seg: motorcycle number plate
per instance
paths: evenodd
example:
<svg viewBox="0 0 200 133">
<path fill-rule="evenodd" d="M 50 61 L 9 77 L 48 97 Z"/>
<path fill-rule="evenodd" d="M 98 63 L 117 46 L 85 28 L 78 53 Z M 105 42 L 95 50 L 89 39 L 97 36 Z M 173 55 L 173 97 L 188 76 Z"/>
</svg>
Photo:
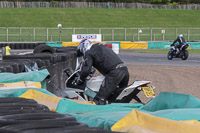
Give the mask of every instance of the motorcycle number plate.
<svg viewBox="0 0 200 133">
<path fill-rule="evenodd" d="M 146 97 L 150 98 L 151 97 L 155 97 L 155 94 L 152 87 L 146 86 L 147 87 L 142 87 L 142 89 Z"/>
</svg>

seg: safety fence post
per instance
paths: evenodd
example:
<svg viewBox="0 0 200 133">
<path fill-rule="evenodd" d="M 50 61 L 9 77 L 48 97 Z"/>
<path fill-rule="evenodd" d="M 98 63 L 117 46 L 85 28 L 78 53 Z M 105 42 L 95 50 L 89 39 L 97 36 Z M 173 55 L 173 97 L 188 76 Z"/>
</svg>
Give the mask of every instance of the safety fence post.
<svg viewBox="0 0 200 133">
<path fill-rule="evenodd" d="M 6 37 L 7 39 L 6 39 L 8 43 L 8 28 L 6 30 Z"/>
<path fill-rule="evenodd" d="M 18 29 L 20 30 L 20 34 L 19 32 L 20 36 L 19 34 L 20 40 L 21 43 L 22 39 L 22 28 Z"/>
<path fill-rule="evenodd" d="M 114 28 L 112 28 L 112 41 L 114 41 Z"/>
<path fill-rule="evenodd" d="M 126 28 L 124 28 L 124 32 L 125 32 L 124 34 L 125 38 L 125 42 L 127 40 L 126 35 Z"/>
<path fill-rule="evenodd" d="M 46 41 L 48 41 L 48 27 L 46 30 L 47 33 L 46 34 Z"/>
</svg>

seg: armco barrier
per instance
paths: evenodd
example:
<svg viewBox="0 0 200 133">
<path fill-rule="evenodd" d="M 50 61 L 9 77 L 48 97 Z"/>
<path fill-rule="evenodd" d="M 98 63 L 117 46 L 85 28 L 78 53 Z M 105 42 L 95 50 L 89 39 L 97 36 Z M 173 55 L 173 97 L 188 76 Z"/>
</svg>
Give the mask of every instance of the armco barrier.
<svg viewBox="0 0 200 133">
<path fill-rule="evenodd" d="M 188 42 L 190 45 L 191 43 L 190 48 L 193 49 L 200 49 L 200 42 Z"/>
<path fill-rule="evenodd" d="M 46 45 L 53 47 L 62 47 L 62 42 L 57 41 L 55 42 L 45 42 Z"/>
<path fill-rule="evenodd" d="M 148 49 L 148 42 L 121 42 L 121 49 Z"/>
<path fill-rule="evenodd" d="M 62 46 L 65 47 L 74 46 L 72 47 L 77 47 L 79 43 L 80 42 L 62 42 Z M 93 42 L 94 44 L 99 43 L 105 43 L 103 44 L 108 43 L 118 43 L 120 46 L 120 42 Z"/>
<path fill-rule="evenodd" d="M 171 44 L 174 42 L 148 42 L 148 49 L 169 49 L 170 45 Z M 190 44 L 190 48 L 193 49 L 200 49 L 200 42 L 185 42 Z"/>
<path fill-rule="evenodd" d="M 172 42 L 171 42 L 148 42 L 148 49 L 169 49 L 171 43 L 172 45 Z"/>
<path fill-rule="evenodd" d="M 77 47 L 79 43 L 80 42 L 62 42 L 56 41 L 58 42 L 51 42 L 29 43 L 10 43 L 6 42 L 4 43 L 0 43 L 0 50 L 3 47 L 9 46 L 12 49 L 33 49 L 37 46 L 41 44 L 45 44 L 50 46 L 54 48 L 60 50 L 57 52 L 64 51 L 66 50 L 61 50 L 65 47 L 67 47 L 69 49 L 73 49 Z M 118 41 L 118 42 L 111 41 L 109 42 L 94 42 L 94 44 L 98 43 L 102 43 L 106 44 L 108 43 L 117 44 L 119 45 L 119 49 L 169 49 L 171 43 L 173 42 L 122 42 Z M 186 42 L 191 44 L 190 48 L 193 49 L 200 49 L 200 42 Z M 58 49 L 59 48 L 61 49 Z"/>
<path fill-rule="evenodd" d="M 118 44 L 120 49 L 121 47 L 121 42 L 115 42 L 111 41 L 113 42 L 106 42 L 106 44 L 110 43 L 114 44 Z M 102 43 L 104 43 L 103 41 Z"/>
<path fill-rule="evenodd" d="M 49 71 L 50 75 L 46 80 L 46 88 L 51 92 L 57 95 L 58 96 L 65 96 L 63 92 L 65 88 L 65 81 L 68 77 L 67 76 L 64 72 L 64 70 L 68 68 L 73 72 L 76 66 L 76 47 L 64 47 L 62 48 L 56 47 L 54 48 L 56 52 L 57 53 L 38 53 L 34 54 L 18 55 L 11 55 L 3 56 L 3 60 L 1 61 L 0 62 L 1 66 L 0 68 L 0 72 L 13 72 L 11 73 L 26 72 L 25 65 L 29 67 L 30 68 L 34 68 L 34 64 L 37 64 L 39 70 L 43 69 L 47 69 Z M 23 65 L 23 68 L 19 68 L 19 66 L 22 67 Z"/>
<path fill-rule="evenodd" d="M 62 46 L 64 47 L 73 46 L 78 46 L 79 42 L 62 42 Z"/>
</svg>

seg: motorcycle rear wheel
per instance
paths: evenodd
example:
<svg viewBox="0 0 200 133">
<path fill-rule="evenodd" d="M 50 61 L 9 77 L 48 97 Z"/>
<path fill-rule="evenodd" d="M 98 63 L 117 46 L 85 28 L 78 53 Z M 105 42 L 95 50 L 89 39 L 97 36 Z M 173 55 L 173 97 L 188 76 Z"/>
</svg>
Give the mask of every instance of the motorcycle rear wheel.
<svg viewBox="0 0 200 133">
<path fill-rule="evenodd" d="M 187 50 L 185 50 L 181 58 L 182 60 L 186 60 L 188 58 L 189 54 Z"/>
<path fill-rule="evenodd" d="M 170 50 L 167 55 L 168 60 L 172 60 L 173 58 L 173 52 L 172 54 Z"/>
</svg>

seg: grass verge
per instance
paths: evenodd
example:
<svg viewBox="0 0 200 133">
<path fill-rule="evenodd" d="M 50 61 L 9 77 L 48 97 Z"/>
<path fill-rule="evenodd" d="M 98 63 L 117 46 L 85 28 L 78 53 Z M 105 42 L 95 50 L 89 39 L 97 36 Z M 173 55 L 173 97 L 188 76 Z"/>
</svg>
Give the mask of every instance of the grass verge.
<svg viewBox="0 0 200 133">
<path fill-rule="evenodd" d="M 63 27 L 85 27 L 89 28 L 108 27 L 119 27 L 128 28 L 133 27 L 137 28 L 138 27 L 142 28 L 149 27 L 147 28 L 154 27 L 167 27 L 165 28 L 174 27 L 200 27 L 200 14 L 199 10 L 177 10 L 155 9 L 114 9 L 92 8 L 0 8 L 0 20 L 1 18 L 0 25 L 2 27 L 56 27 L 59 23 L 63 25 Z"/>
</svg>

